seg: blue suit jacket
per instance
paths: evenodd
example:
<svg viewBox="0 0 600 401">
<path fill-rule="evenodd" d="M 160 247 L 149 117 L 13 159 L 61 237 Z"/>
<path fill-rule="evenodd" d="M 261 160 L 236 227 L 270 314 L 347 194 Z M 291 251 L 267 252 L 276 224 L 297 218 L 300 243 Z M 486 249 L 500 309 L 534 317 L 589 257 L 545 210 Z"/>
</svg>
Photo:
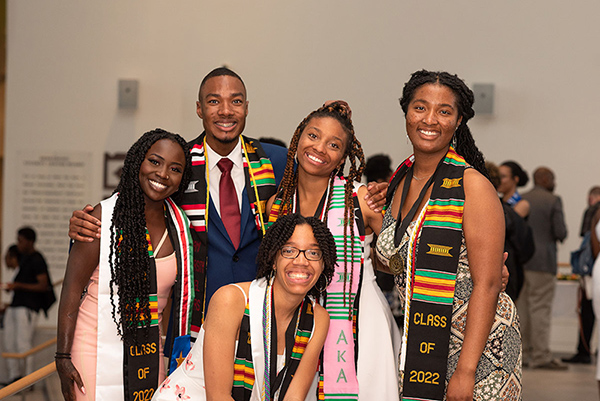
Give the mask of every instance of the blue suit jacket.
<svg viewBox="0 0 600 401">
<path fill-rule="evenodd" d="M 209 207 L 208 220 L 208 256 L 206 292 L 206 308 L 208 308 L 209 300 L 217 289 L 225 285 L 237 282 L 251 281 L 255 278 L 257 269 L 256 258 L 260 241 L 260 236 L 253 219 L 248 200 L 247 189 L 245 188 L 242 195 L 241 226 L 240 244 L 237 250 L 233 246 L 221 219 L 217 212 L 211 196 Z M 277 186 L 281 181 L 287 157 L 287 149 L 276 145 L 260 143 L 272 162 Z"/>
</svg>

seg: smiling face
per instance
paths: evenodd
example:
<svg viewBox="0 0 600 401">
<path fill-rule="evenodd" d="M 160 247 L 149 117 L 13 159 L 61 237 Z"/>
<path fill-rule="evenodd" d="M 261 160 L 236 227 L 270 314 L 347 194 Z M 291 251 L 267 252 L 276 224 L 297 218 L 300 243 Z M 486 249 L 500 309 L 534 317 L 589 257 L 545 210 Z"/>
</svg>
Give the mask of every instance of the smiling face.
<svg viewBox="0 0 600 401">
<path fill-rule="evenodd" d="M 301 168 L 306 172 L 312 175 L 325 176 L 329 176 L 333 170 L 340 166 L 345 156 L 348 140 L 348 135 L 343 128 L 339 121 L 331 117 L 315 117 L 308 122 L 302 133 L 298 142 L 297 153 L 298 162 Z"/>
<path fill-rule="evenodd" d="M 181 182 L 186 161 L 184 151 L 179 144 L 168 139 L 161 139 L 154 143 L 147 152 L 143 161 L 140 167 L 139 176 L 140 185 L 146 202 L 161 202 L 168 197 L 175 193 L 178 189 Z"/>
<path fill-rule="evenodd" d="M 227 75 L 213 77 L 207 80 L 201 88 L 199 99 L 196 103 L 198 116 L 203 120 L 207 143 L 220 155 L 225 156 L 229 154 L 237 142 L 239 135 L 243 132 L 248 111 L 248 102 L 246 98 L 246 91 L 242 82 L 235 77 Z"/>
<path fill-rule="evenodd" d="M 416 152 L 433 153 L 442 152 L 446 153 L 453 136 L 462 119 L 456 103 L 456 98 L 452 90 L 446 86 L 438 84 L 425 84 L 416 89 L 407 109 L 406 116 L 406 130 Z"/>
<path fill-rule="evenodd" d="M 292 259 L 288 259 L 281 256 L 281 252 L 278 251 L 274 268 L 276 271 L 275 279 L 273 287 L 282 289 L 290 294 L 305 296 L 308 292 L 316 283 L 323 270 L 323 259 L 316 261 L 307 260 L 303 252 L 300 252 L 296 258 Z M 311 226 L 307 224 L 301 224 L 296 226 L 292 235 L 283 247 L 290 246 L 301 250 L 320 249 L 312 230 Z"/>
</svg>

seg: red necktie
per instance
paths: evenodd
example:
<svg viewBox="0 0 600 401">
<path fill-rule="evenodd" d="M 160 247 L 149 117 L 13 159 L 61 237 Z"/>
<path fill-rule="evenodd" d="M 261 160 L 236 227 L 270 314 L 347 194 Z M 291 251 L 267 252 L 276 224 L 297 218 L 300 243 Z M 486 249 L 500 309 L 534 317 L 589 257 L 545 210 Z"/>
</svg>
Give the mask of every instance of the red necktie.
<svg viewBox="0 0 600 401">
<path fill-rule="evenodd" d="M 231 170 L 234 162 L 227 158 L 220 158 L 222 159 L 216 164 L 221 171 L 221 177 L 219 185 L 220 205 L 220 212 L 222 221 L 235 248 L 238 248 L 240 240 L 240 212 L 238 202 L 238 198 L 231 175 Z"/>
</svg>

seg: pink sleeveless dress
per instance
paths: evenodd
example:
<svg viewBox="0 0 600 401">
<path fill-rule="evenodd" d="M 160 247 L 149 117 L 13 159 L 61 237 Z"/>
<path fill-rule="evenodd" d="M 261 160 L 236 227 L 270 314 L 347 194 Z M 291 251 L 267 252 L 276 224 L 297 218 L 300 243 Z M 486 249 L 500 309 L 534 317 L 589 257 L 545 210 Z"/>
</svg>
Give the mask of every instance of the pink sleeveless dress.
<svg viewBox="0 0 600 401">
<path fill-rule="evenodd" d="M 82 394 L 79 390 L 75 389 L 77 401 L 95 401 L 96 367 L 97 330 L 98 310 L 98 287 L 99 271 L 98 267 L 94 270 L 87 287 L 87 291 L 84 295 L 80 304 L 73 344 L 71 349 L 72 361 L 79 373 L 85 386 L 86 394 Z M 167 304 L 171 289 L 175 283 L 177 268 L 176 256 L 174 252 L 170 255 L 156 260 L 159 319 L 159 327 L 161 327 L 162 317 L 162 312 Z M 165 379 L 166 375 L 165 371 L 164 358 L 160 358 L 159 384 Z M 162 243 L 162 239 L 155 251 L 157 255 Z M 160 349 L 161 356 L 163 347 L 161 340 Z M 110 370 L 116 367 L 105 367 Z"/>
</svg>

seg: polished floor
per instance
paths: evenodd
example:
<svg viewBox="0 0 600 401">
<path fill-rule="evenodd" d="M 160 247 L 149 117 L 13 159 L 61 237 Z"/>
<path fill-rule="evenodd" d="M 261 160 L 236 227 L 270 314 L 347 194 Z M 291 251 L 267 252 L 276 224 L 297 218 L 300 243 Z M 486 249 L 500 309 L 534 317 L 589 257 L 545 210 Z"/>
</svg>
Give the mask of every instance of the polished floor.
<svg viewBox="0 0 600 401">
<path fill-rule="evenodd" d="M 556 401 L 560 400 L 573 401 L 583 401 L 600 400 L 597 382 L 595 378 L 595 373 L 596 369 L 595 365 L 586 365 L 572 364 L 567 371 L 553 371 L 533 369 L 524 369 L 523 374 L 523 401 Z"/>
<path fill-rule="evenodd" d="M 525 369 L 523 373 L 523 401 L 585 401 L 600 400 L 597 383 L 595 379 L 595 365 L 570 365 L 568 371 L 550 371 Z M 4 398 L 8 401 L 49 401 L 44 395 L 44 386 L 46 386 L 50 401 L 62 401 L 58 376 L 54 374 L 47 379 L 45 384 L 37 383 L 32 391 L 27 391 L 22 394 Z"/>
</svg>

